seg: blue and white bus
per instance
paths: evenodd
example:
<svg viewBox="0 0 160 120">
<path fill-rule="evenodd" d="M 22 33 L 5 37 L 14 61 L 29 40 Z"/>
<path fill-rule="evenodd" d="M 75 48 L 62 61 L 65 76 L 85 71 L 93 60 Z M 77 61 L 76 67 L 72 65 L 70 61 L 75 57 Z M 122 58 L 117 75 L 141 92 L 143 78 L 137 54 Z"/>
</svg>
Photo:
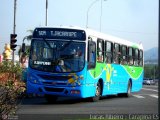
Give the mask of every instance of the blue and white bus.
<svg viewBox="0 0 160 120">
<path fill-rule="evenodd" d="M 143 77 L 144 72 L 143 65 L 143 48 L 142 44 L 138 44 L 116 37 L 105 34 L 88 29 L 84 29 L 77 27 L 38 27 L 40 28 L 35 28 L 31 42 L 31 46 L 29 60 L 29 64 L 27 78 L 27 93 L 44 94 L 46 98 L 49 102 L 54 102 L 60 96 L 67 96 L 81 98 L 89 98 L 93 101 L 98 101 L 101 96 L 116 94 L 122 94 L 126 96 L 130 96 L 131 92 L 135 92 L 139 91 L 142 87 Z"/>
</svg>

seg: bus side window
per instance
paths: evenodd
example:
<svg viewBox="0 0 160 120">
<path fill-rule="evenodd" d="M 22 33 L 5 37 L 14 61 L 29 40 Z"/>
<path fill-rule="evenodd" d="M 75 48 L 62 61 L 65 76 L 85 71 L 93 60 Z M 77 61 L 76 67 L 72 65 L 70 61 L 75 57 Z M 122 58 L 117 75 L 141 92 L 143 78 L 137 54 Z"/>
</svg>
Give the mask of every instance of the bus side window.
<svg viewBox="0 0 160 120">
<path fill-rule="evenodd" d="M 133 65 L 133 48 L 131 47 L 129 47 L 128 52 L 128 63 L 129 65 Z"/>
<path fill-rule="evenodd" d="M 106 41 L 105 44 L 105 62 L 110 64 L 111 62 L 112 64 L 112 56 L 113 58 L 112 54 L 113 48 L 113 43 L 112 43 L 108 41 Z"/>
<path fill-rule="evenodd" d="M 88 44 L 88 69 L 90 69 L 95 68 L 96 64 L 96 43 L 92 41 L 89 41 Z"/>
<path fill-rule="evenodd" d="M 125 65 L 126 63 L 127 65 L 127 46 L 123 45 L 121 47 L 121 51 L 122 55 L 121 53 L 121 59 L 120 63 Z"/>
<path fill-rule="evenodd" d="M 120 49 L 120 45 L 116 43 L 114 45 L 113 57 L 114 57 L 113 61 L 114 59 L 114 63 L 120 64 L 120 62 L 121 56 L 120 58 L 121 54 Z"/>
<path fill-rule="evenodd" d="M 141 49 L 139 52 L 139 66 L 143 66 L 143 51 Z"/>
<path fill-rule="evenodd" d="M 98 39 L 97 42 L 97 61 L 100 62 L 104 62 L 104 41 L 100 39 Z"/>
<path fill-rule="evenodd" d="M 138 66 L 138 62 L 139 50 L 138 49 L 134 49 L 134 65 L 137 66 Z"/>
</svg>

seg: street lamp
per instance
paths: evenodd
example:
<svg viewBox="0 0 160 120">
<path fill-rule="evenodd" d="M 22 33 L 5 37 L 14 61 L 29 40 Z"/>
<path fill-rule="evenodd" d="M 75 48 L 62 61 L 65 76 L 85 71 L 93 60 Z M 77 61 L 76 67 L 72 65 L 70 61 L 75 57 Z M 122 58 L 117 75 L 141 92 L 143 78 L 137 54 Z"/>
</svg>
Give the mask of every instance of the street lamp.
<svg viewBox="0 0 160 120">
<path fill-rule="evenodd" d="M 96 0 L 92 2 L 88 8 L 87 13 L 87 19 L 86 24 L 86 28 L 88 28 L 88 14 L 91 7 L 98 1 L 100 0 Z M 101 7 L 100 20 L 100 32 L 101 30 L 101 25 L 102 13 L 102 0 L 101 1 Z M 108 1 L 106 0 L 105 0 L 103 1 Z"/>
<path fill-rule="evenodd" d="M 101 32 L 101 27 L 102 21 L 101 23 L 102 17 L 102 0 L 101 1 L 101 8 L 100 21 L 100 30 Z M 106 1 L 108 0 L 103 0 Z"/>
<path fill-rule="evenodd" d="M 92 2 L 88 8 L 87 13 L 87 19 L 86 24 L 86 28 L 88 28 L 88 14 L 91 7 L 98 1 L 100 0 L 96 0 Z"/>
</svg>

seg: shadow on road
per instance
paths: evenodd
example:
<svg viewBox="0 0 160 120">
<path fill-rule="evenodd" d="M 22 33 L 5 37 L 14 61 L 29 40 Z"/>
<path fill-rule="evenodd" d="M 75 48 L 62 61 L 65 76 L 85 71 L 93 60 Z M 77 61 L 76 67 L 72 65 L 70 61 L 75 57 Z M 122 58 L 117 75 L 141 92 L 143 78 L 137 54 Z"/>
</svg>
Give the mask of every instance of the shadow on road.
<svg viewBox="0 0 160 120">
<path fill-rule="evenodd" d="M 84 102 L 88 101 L 86 100 L 88 99 L 84 99 L 72 98 L 67 98 L 69 97 L 65 98 L 63 97 L 59 97 L 57 101 L 53 103 L 48 103 L 46 99 L 43 97 L 33 97 L 31 98 L 24 98 L 21 102 L 22 105 L 42 105 L 57 104 L 74 104 Z"/>
<path fill-rule="evenodd" d="M 46 99 L 44 98 L 46 97 L 32 97 L 30 98 L 25 98 L 21 101 L 21 105 L 43 105 L 56 104 L 58 105 L 63 104 L 61 105 L 66 104 L 70 104 L 85 103 L 89 102 L 91 101 L 87 98 L 80 99 L 80 98 L 63 97 L 59 97 L 57 101 L 53 103 L 48 103 Z M 108 96 L 101 97 L 100 101 L 98 102 L 106 100 L 111 100 L 121 98 L 127 98 L 123 96 L 111 95 L 110 95 Z"/>
</svg>

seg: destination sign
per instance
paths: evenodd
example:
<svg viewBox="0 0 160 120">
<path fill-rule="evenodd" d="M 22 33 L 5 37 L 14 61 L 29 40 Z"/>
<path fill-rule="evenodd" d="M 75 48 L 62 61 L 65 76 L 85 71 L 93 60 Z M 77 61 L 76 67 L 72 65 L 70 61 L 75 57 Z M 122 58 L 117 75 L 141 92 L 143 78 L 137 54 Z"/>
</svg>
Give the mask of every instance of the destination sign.
<svg viewBox="0 0 160 120">
<path fill-rule="evenodd" d="M 86 38 L 86 36 L 85 31 L 81 30 L 70 29 L 58 28 L 36 28 L 33 34 L 33 38 L 39 38 L 54 39 L 64 39 L 79 40 L 85 40 Z"/>
</svg>

